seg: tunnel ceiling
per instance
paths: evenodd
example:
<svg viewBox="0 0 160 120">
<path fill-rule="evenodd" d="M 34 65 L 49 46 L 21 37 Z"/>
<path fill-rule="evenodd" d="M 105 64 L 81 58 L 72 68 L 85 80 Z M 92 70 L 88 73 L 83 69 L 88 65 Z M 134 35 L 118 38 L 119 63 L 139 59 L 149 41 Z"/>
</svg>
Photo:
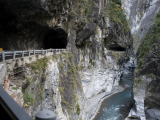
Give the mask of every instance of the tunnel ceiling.
<svg viewBox="0 0 160 120">
<path fill-rule="evenodd" d="M 61 7 L 57 8 L 52 6 L 54 6 L 53 2 L 48 8 L 44 7 L 48 4 L 47 2 L 41 3 L 43 1 L 23 0 L 1 0 L 0 3 L 0 23 L 1 21 L 0 28 L 0 39 L 1 37 L 0 44 L 0 48 L 2 48 L 5 50 L 19 50 L 34 49 L 47 48 L 45 49 L 52 48 L 66 48 L 67 40 L 67 33 L 62 29 L 55 29 L 48 21 L 54 20 L 59 21 L 53 18 L 55 17 L 58 19 L 58 16 L 62 9 L 61 10 Z M 61 1 L 58 3 L 61 4 Z M 55 24 L 57 23 L 52 23 Z"/>
</svg>

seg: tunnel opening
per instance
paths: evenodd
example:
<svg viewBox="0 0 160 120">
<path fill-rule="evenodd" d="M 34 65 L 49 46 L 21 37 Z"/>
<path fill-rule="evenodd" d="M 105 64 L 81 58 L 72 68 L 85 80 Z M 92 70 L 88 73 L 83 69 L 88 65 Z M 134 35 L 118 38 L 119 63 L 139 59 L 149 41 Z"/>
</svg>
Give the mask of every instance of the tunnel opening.
<svg viewBox="0 0 160 120">
<path fill-rule="evenodd" d="M 67 43 L 67 34 L 64 30 L 59 28 L 60 29 L 52 29 L 48 30 L 45 36 L 44 35 L 43 43 L 44 47 L 42 48 L 47 49 L 51 49 L 49 48 L 56 49 L 66 49 Z"/>
<path fill-rule="evenodd" d="M 35 4 L 32 3 L 32 1 L 17 1 L 11 0 L 9 4 L 8 5 L 8 1 L 3 0 L 1 1 L 0 2 L 0 20 L 2 24 L 0 26 L 0 39 L 1 37 L 0 43 L 0 47 L 4 50 L 29 50 L 27 49 L 34 50 L 38 50 L 42 48 L 45 49 L 56 48 L 60 49 L 62 48 L 66 48 L 67 44 L 67 39 L 68 37 L 66 32 L 62 29 L 56 27 L 52 28 L 48 25 L 48 20 L 52 19 L 53 16 L 43 9 L 38 8 L 42 6 L 36 6 L 38 5 L 34 2 Z M 29 6 L 34 5 L 31 7 Z"/>
<path fill-rule="evenodd" d="M 125 51 L 126 49 L 126 48 L 119 46 L 108 46 L 107 48 L 108 50 L 117 51 Z"/>
</svg>

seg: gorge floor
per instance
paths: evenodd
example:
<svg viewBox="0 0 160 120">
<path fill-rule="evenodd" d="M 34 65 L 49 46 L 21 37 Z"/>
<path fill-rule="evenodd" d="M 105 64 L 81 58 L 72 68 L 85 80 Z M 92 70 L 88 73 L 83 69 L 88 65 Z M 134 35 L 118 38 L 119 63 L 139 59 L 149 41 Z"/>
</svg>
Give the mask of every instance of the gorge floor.
<svg viewBox="0 0 160 120">
<path fill-rule="evenodd" d="M 102 103 L 98 113 L 94 119 L 95 120 L 124 120 L 127 116 L 131 108 L 133 103 L 132 102 L 132 97 L 131 93 L 132 89 L 132 85 L 133 75 L 131 74 L 124 74 L 122 78 L 121 83 L 122 86 L 126 86 L 125 90 L 123 92 L 117 93 L 105 99 Z"/>
</svg>

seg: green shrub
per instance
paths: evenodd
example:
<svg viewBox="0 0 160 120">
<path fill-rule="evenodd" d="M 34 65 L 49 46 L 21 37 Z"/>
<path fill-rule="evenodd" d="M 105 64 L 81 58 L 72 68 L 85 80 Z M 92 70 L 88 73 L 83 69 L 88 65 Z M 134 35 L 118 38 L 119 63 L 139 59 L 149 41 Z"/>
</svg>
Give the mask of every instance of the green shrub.
<svg viewBox="0 0 160 120">
<path fill-rule="evenodd" d="M 76 83 L 74 79 L 72 82 L 73 89 L 74 88 L 75 90 L 76 86 Z"/>
<path fill-rule="evenodd" d="M 66 67 L 63 65 L 64 64 L 59 63 L 59 67 L 62 68 Z"/>
<path fill-rule="evenodd" d="M 35 103 L 35 99 L 33 98 L 33 94 L 29 94 L 29 92 L 27 90 L 24 94 L 23 92 L 24 102 L 25 104 L 30 105 L 34 104 Z"/>
<path fill-rule="evenodd" d="M 11 88 L 14 90 L 15 90 L 19 89 L 16 87 Z"/>
<path fill-rule="evenodd" d="M 85 4 L 85 11 L 86 15 L 91 14 L 92 1 L 93 0 L 84 0 Z"/>
<path fill-rule="evenodd" d="M 139 87 L 139 85 L 142 81 L 143 80 L 139 77 L 134 80 L 136 88 L 137 87 Z"/>
<path fill-rule="evenodd" d="M 72 17 L 78 16 L 77 17 L 79 16 L 76 11 L 77 10 L 73 10 L 68 14 Z"/>
<path fill-rule="evenodd" d="M 58 87 L 60 92 L 61 98 L 63 98 L 64 88 L 62 87 Z"/>
<path fill-rule="evenodd" d="M 38 86 L 39 92 L 39 96 L 42 101 L 44 98 L 43 94 L 42 85 L 39 84 Z"/>
<path fill-rule="evenodd" d="M 44 58 L 36 60 L 36 61 L 28 64 L 26 65 L 30 67 L 34 70 L 38 70 L 41 71 L 45 70 L 48 64 L 49 57 L 48 59 L 48 57 L 44 57 Z"/>
<path fill-rule="evenodd" d="M 110 11 L 110 16 L 111 20 L 115 22 L 121 26 L 122 27 L 122 31 L 123 33 L 127 33 L 129 30 L 130 29 L 128 23 L 126 19 L 126 15 L 125 15 L 123 10 L 121 6 L 121 1 L 119 0 L 112 0 L 112 2 L 110 2 L 110 8 L 109 13 Z"/>
<path fill-rule="evenodd" d="M 76 106 L 76 112 L 79 116 L 80 114 L 80 105 L 78 103 Z"/>
<path fill-rule="evenodd" d="M 57 59 L 54 55 L 52 58 L 53 61 L 56 61 Z"/>
<path fill-rule="evenodd" d="M 72 53 L 69 53 L 68 55 L 71 60 L 72 62 L 74 58 L 74 57 Z"/>
<path fill-rule="evenodd" d="M 139 47 L 137 52 L 138 58 L 138 65 L 137 69 L 140 69 L 141 65 L 145 62 L 144 59 L 146 58 L 144 58 L 149 52 L 153 44 L 157 42 L 158 38 L 160 38 L 160 11 L 157 15 L 157 16 L 153 25 L 152 26 L 153 31 L 152 32 L 151 34 L 147 34 L 144 38 L 143 41 Z"/>
<path fill-rule="evenodd" d="M 63 99 L 61 99 L 61 103 L 67 105 L 69 105 L 69 102 L 68 102 Z"/>
<path fill-rule="evenodd" d="M 75 103 L 77 100 L 78 99 L 76 94 L 73 95 L 73 96 Z"/>
</svg>

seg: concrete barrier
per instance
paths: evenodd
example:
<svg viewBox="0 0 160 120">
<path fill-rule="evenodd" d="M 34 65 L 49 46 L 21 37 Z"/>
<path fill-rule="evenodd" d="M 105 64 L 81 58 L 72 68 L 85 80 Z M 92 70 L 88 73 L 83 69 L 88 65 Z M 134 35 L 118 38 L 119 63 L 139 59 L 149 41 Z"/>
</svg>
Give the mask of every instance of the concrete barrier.
<svg viewBox="0 0 160 120">
<path fill-rule="evenodd" d="M 42 110 L 36 114 L 36 120 L 56 120 L 56 114 L 52 111 L 44 109 L 45 110 Z"/>
<path fill-rule="evenodd" d="M 7 71 L 7 66 L 5 62 L 4 63 L 0 63 L 0 84 L 1 86 L 4 81 L 5 75 Z"/>
</svg>

